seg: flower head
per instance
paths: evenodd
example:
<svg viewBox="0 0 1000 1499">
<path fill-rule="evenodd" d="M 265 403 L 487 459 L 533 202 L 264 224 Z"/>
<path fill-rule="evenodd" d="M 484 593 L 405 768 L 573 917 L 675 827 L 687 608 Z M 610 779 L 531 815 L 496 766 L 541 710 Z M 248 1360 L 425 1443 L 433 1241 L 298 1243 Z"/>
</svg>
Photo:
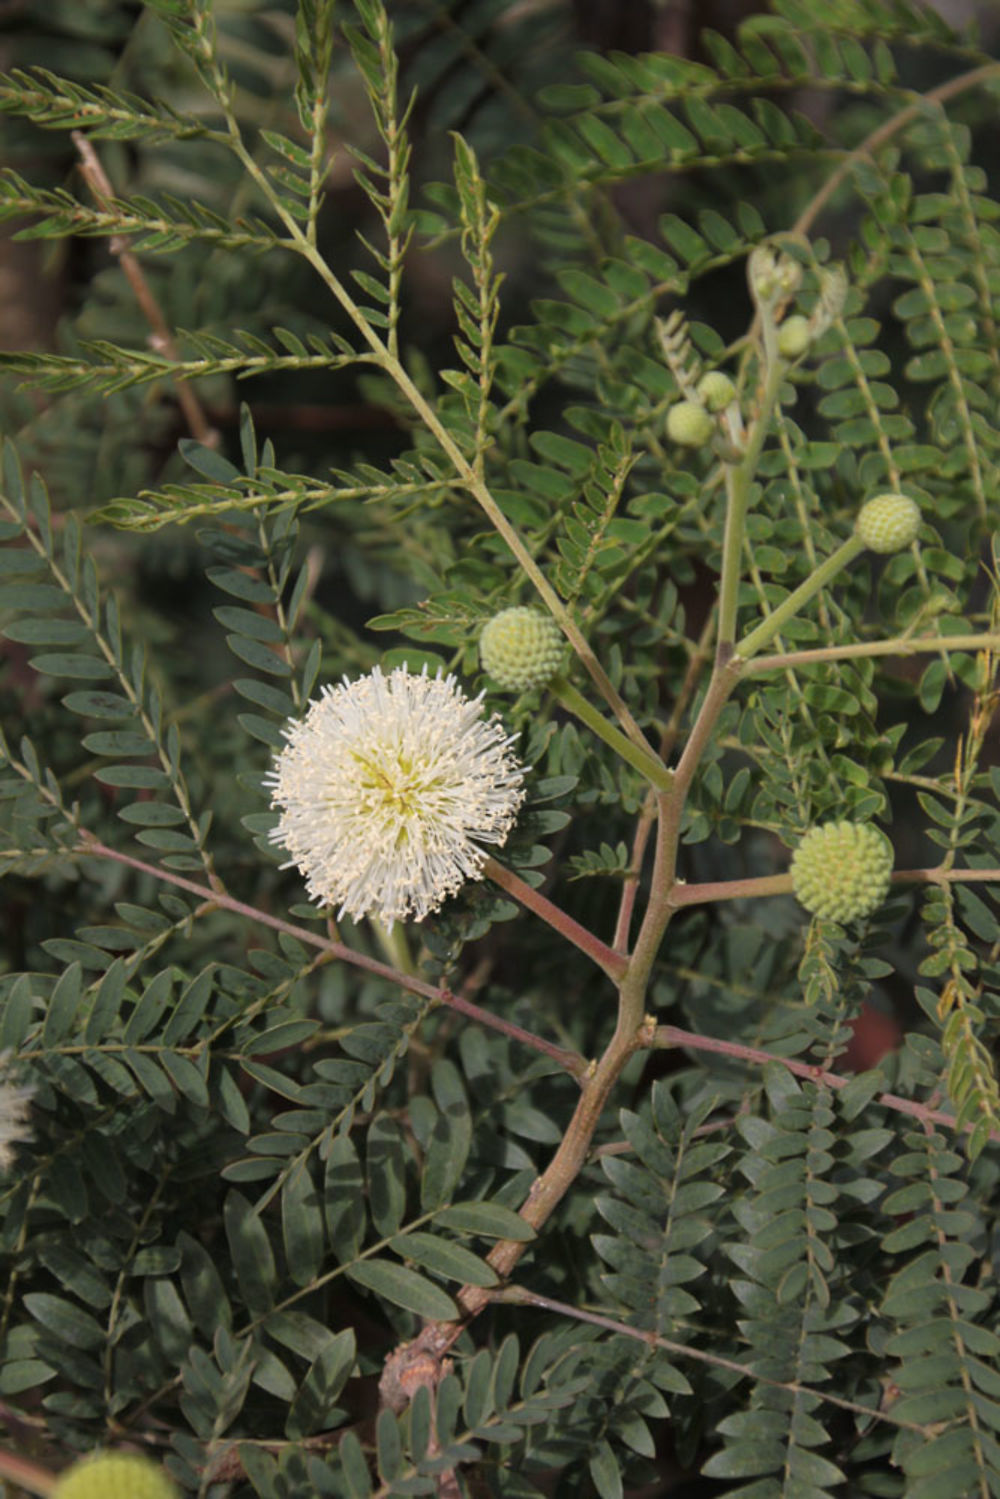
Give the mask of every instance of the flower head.
<svg viewBox="0 0 1000 1499">
<path fill-rule="evenodd" d="M 920 508 L 912 498 L 898 493 L 884 493 L 870 499 L 862 506 L 856 521 L 856 532 L 867 548 L 881 554 L 888 554 L 910 546 L 917 537 L 921 522 Z"/>
<path fill-rule="evenodd" d="M 8 1077 L 9 1053 L 0 1053 L 0 1172 L 7 1170 L 14 1162 L 14 1146 L 31 1138 L 31 1131 L 27 1121 L 28 1109 L 35 1090 L 29 1086 L 20 1086 L 11 1082 Z"/>
<path fill-rule="evenodd" d="M 844 820 L 812 827 L 802 838 L 792 858 L 791 871 L 793 890 L 798 900 L 811 913 L 822 919 L 843 922 L 870 915 L 884 901 L 889 891 L 894 858 L 892 846 L 884 834 L 872 824 Z"/>
<path fill-rule="evenodd" d="M 563 637 L 554 620 L 531 607 L 515 606 L 506 609 L 491 617 L 482 630 L 479 643 L 480 660 L 484 670 L 503 688 L 510 691 L 522 691 L 544 686 L 558 670 L 563 652 Z"/>
<path fill-rule="evenodd" d="M 482 700 L 466 698 L 452 676 L 413 675 L 403 666 L 384 676 L 378 667 L 356 681 L 325 687 L 301 720 L 291 722 L 284 731 L 288 744 L 279 753 L 269 777 L 273 804 L 282 810 L 271 839 L 285 847 L 304 876 L 311 898 L 358 919 L 370 913 L 390 925 L 396 920 L 424 918 L 469 879 L 479 877 L 487 855 L 480 843 L 503 845 L 523 799 L 522 772 L 498 717 L 482 721 Z"/>
<path fill-rule="evenodd" d="M 670 440 L 680 445 L 694 447 L 701 447 L 711 438 L 716 429 L 716 425 L 709 413 L 699 402 L 688 400 L 680 400 L 668 409 L 666 420 L 666 431 Z"/>
<path fill-rule="evenodd" d="M 121 1452 L 97 1452 L 75 1463 L 60 1475 L 52 1491 L 53 1499 L 179 1499 L 178 1491 L 162 1469 L 144 1457 Z"/>
</svg>

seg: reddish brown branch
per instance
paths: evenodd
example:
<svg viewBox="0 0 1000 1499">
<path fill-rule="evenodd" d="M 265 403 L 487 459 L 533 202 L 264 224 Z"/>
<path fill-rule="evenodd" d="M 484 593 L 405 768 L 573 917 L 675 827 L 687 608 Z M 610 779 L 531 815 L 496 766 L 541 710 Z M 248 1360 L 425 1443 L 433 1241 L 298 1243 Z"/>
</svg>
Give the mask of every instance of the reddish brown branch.
<svg viewBox="0 0 1000 1499">
<path fill-rule="evenodd" d="M 134 253 L 129 250 L 125 238 L 114 234 L 109 241 L 109 248 L 116 257 L 151 330 L 150 346 L 173 363 L 180 363 L 180 354 L 172 331 Z M 81 131 L 72 131 L 71 136 L 81 158 L 80 169 L 95 200 L 102 209 L 111 212 L 115 195 L 114 190 L 89 139 Z M 173 381 L 175 393 L 192 436 L 206 447 L 218 447 L 219 435 L 206 416 L 201 404 L 190 385 L 182 381 Z"/>
<path fill-rule="evenodd" d="M 208 887 L 104 845 L 87 833 L 76 851 L 82 855 L 110 859 L 191 893 L 202 900 L 204 909 L 226 909 L 252 922 L 286 934 L 305 944 L 319 949 L 333 959 L 345 962 L 395 984 L 404 989 L 447 1006 L 548 1056 L 577 1078 L 587 1069 L 587 1061 L 576 1053 L 560 1047 L 454 994 L 450 990 L 432 985 L 330 938 L 291 923 Z"/>
<path fill-rule="evenodd" d="M 798 1394 L 805 1393 L 869 1419 L 879 1419 L 928 1436 L 928 1428 L 898 1418 L 887 1412 L 844 1399 L 819 1387 L 779 1380 L 762 1374 L 750 1365 L 688 1345 L 676 1342 L 654 1332 L 636 1327 L 604 1314 L 588 1311 L 534 1292 L 517 1285 L 509 1285 L 492 1294 L 492 1300 L 537 1307 L 663 1349 L 673 1354 L 734 1373 L 741 1377 Z"/>
<path fill-rule="evenodd" d="M 792 881 L 790 873 L 777 875 L 697 884 L 676 883 L 671 893 L 670 904 L 677 908 L 697 904 L 792 893 Z M 892 884 L 1000 883 L 1000 868 L 986 869 L 933 867 L 894 871 L 891 877 Z"/>
<path fill-rule="evenodd" d="M 55 1485 L 57 1476 L 45 1467 L 11 1452 L 0 1450 L 0 1479 L 43 1499 L 51 1494 Z"/>
<path fill-rule="evenodd" d="M 837 1090 L 845 1088 L 852 1079 L 826 1070 L 816 1065 L 788 1058 L 741 1043 L 694 1033 L 672 1026 L 656 1026 L 653 1045 L 659 1048 L 678 1047 L 693 1051 L 712 1053 L 755 1065 L 780 1064 L 794 1075 Z M 872 1102 L 926 1123 L 938 1124 L 955 1131 L 956 1121 L 954 1115 L 888 1092 L 882 1092 L 873 1097 Z M 991 1139 L 1000 1139 L 1000 1131 L 992 1131 Z M 964 1127 L 966 1133 L 972 1130 L 973 1124 Z"/>
<path fill-rule="evenodd" d="M 547 898 L 494 859 L 488 857 L 483 868 L 484 874 L 520 903 L 539 917 L 599 966 L 616 982 L 622 978 L 628 966 L 628 960 L 623 954 L 616 952 Z"/>
</svg>

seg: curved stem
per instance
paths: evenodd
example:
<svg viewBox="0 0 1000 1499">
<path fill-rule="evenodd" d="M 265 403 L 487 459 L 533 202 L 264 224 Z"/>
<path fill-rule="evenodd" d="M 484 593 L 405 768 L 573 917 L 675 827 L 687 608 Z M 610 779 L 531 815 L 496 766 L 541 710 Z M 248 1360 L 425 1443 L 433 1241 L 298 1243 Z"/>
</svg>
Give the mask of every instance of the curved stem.
<svg viewBox="0 0 1000 1499">
<path fill-rule="evenodd" d="M 799 1394 L 806 1393 L 812 1398 L 861 1415 L 867 1420 L 881 1420 L 928 1437 L 932 1434 L 930 1428 L 894 1417 L 892 1413 L 852 1402 L 820 1388 L 777 1379 L 760 1373 L 759 1369 L 749 1370 L 746 1364 L 714 1354 L 693 1346 L 676 1342 L 657 1333 L 625 1323 L 608 1315 L 582 1309 L 537 1293 L 513 1283 L 492 1294 L 491 1300 L 523 1306 L 535 1306 L 578 1321 L 657 1347 L 683 1358 L 726 1370 L 742 1378 L 750 1378 L 765 1385 Z"/>
<path fill-rule="evenodd" d="M 151 331 L 150 345 L 175 367 L 182 362 L 174 334 L 135 254 L 128 249 L 126 239 L 117 234 L 110 237 L 108 249 L 116 258 Z M 100 208 L 110 212 L 114 202 L 114 189 L 89 138 L 81 130 L 73 130 L 71 138 L 81 158 L 81 171 L 94 198 Z M 210 422 L 192 384 L 178 377 L 176 373 L 172 376 L 177 400 L 192 436 L 203 445 L 214 448 L 219 447 L 220 435 Z"/>
<path fill-rule="evenodd" d="M 758 460 L 767 434 L 783 376 L 787 366 L 771 351 L 760 407 L 753 421 L 746 450 L 737 464 L 726 468 L 727 503 L 719 593 L 718 645 L 721 651 L 732 646 L 735 636 L 746 512 Z M 766 327 L 773 331 L 771 323 Z"/>
<path fill-rule="evenodd" d="M 244 144 L 221 78 L 219 99 L 224 106 L 232 150 L 284 224 L 295 250 L 310 264 L 346 313 L 379 364 L 396 384 L 450 462 L 462 486 L 471 493 L 506 544 L 568 640 L 631 742 L 651 756 L 653 751 L 568 610 L 558 596 L 518 532 L 500 508 L 485 481 L 405 369 L 370 324 L 349 291 L 276 194 L 271 183 Z"/>
<path fill-rule="evenodd" d="M 807 233 L 827 203 L 858 162 L 869 157 L 901 130 L 925 114 L 927 103 L 942 104 L 963 92 L 1000 77 L 1000 63 L 990 63 L 975 68 L 925 93 L 875 130 L 848 154 L 806 206 L 789 233 L 794 235 Z"/>
</svg>

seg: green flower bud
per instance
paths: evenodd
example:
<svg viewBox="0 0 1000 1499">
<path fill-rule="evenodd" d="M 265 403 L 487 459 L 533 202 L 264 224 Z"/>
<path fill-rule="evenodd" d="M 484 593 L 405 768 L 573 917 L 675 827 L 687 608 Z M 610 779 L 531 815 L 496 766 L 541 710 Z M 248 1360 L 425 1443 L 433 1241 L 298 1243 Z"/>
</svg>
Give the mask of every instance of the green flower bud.
<svg viewBox="0 0 1000 1499">
<path fill-rule="evenodd" d="M 712 436 L 715 430 L 715 424 L 710 415 L 700 403 L 684 399 L 672 406 L 667 413 L 666 426 L 667 435 L 674 442 L 684 446 L 699 447 L 705 444 Z"/>
<path fill-rule="evenodd" d="M 861 508 L 856 521 L 856 532 L 867 548 L 881 554 L 889 554 L 907 547 L 916 539 L 921 519 L 920 509 L 914 500 L 899 493 L 885 493 L 868 500 Z"/>
<path fill-rule="evenodd" d="M 790 296 L 797 290 L 802 278 L 802 271 L 798 263 L 786 255 L 776 252 L 767 246 L 758 246 L 749 254 L 747 268 L 749 285 L 755 300 L 762 304 L 774 304 Z"/>
<path fill-rule="evenodd" d="M 516 606 L 504 610 L 491 618 L 483 628 L 479 641 L 480 659 L 483 669 L 502 687 L 511 691 L 521 691 L 545 685 L 558 670 L 563 654 L 563 639 L 561 631 L 552 618 L 531 607 Z"/>
<path fill-rule="evenodd" d="M 122 1452 L 107 1452 L 93 1454 L 75 1463 L 59 1476 L 52 1491 L 51 1499 L 179 1499 L 178 1490 L 159 1466 L 143 1457 Z"/>
<path fill-rule="evenodd" d="M 791 873 L 794 893 L 802 905 L 811 913 L 824 919 L 843 922 L 868 915 L 882 903 L 888 893 L 893 865 L 893 849 L 885 835 L 872 824 L 842 821 L 814 827 L 805 834 L 792 858 Z"/>
<path fill-rule="evenodd" d="M 728 375 L 720 371 L 714 371 L 706 374 L 701 380 L 697 388 L 698 396 L 708 411 L 713 413 L 721 411 L 735 399 L 736 391 L 733 382 Z"/>
<path fill-rule="evenodd" d="M 778 349 L 782 356 L 788 359 L 796 359 L 806 352 L 812 340 L 812 330 L 808 319 L 801 315 L 792 315 L 781 324 L 778 333 Z"/>
</svg>

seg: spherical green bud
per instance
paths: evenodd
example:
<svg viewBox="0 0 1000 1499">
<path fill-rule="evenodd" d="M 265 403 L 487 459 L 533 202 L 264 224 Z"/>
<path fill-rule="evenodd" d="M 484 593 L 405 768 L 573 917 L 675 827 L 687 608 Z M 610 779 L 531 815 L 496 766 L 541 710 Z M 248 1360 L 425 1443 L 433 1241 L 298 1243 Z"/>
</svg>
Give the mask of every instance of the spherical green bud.
<svg viewBox="0 0 1000 1499">
<path fill-rule="evenodd" d="M 728 375 L 720 371 L 712 371 L 703 376 L 697 388 L 699 398 L 709 412 L 720 412 L 735 399 L 736 391 L 733 382 Z"/>
<path fill-rule="evenodd" d="M 553 618 L 530 607 L 515 606 L 504 610 L 491 618 L 482 629 L 479 645 L 482 668 L 502 687 L 512 692 L 544 686 L 558 670 L 563 655 L 563 637 Z"/>
<path fill-rule="evenodd" d="M 51 1499 L 179 1499 L 178 1490 L 159 1466 L 143 1457 L 123 1452 L 94 1453 L 75 1463 L 59 1476 L 52 1491 Z"/>
<path fill-rule="evenodd" d="M 907 547 L 916 539 L 920 523 L 920 510 L 916 502 L 907 496 L 896 493 L 885 493 L 868 500 L 861 508 L 856 521 L 856 533 L 868 549 L 883 554 L 889 554 Z"/>
<path fill-rule="evenodd" d="M 675 443 L 686 446 L 699 447 L 705 444 L 715 432 L 715 424 L 710 415 L 698 401 L 682 400 L 671 407 L 667 413 L 666 428 L 668 437 Z"/>
<path fill-rule="evenodd" d="M 893 849 L 885 835 L 872 824 L 842 821 L 813 827 L 802 839 L 792 858 L 791 873 L 794 893 L 802 905 L 811 913 L 824 919 L 844 922 L 868 915 L 882 903 L 889 889 L 893 863 Z"/>
<path fill-rule="evenodd" d="M 789 359 L 796 359 L 806 352 L 812 340 L 812 331 L 808 318 L 797 314 L 789 317 L 780 325 L 778 332 L 778 349 L 782 356 Z"/>
</svg>

